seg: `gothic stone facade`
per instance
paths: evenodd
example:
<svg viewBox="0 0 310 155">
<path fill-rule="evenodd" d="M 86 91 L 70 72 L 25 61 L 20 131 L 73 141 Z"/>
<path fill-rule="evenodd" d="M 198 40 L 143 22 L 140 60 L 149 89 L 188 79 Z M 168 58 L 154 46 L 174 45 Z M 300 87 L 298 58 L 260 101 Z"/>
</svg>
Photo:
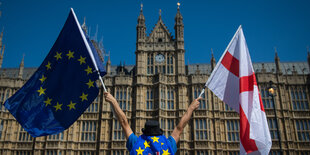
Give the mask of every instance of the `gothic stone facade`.
<svg viewBox="0 0 310 155">
<path fill-rule="evenodd" d="M 185 65 L 184 55 L 183 18 L 178 8 L 175 20 L 175 37 L 172 36 L 160 17 L 152 32 L 148 36 L 146 32 L 145 19 L 142 9 L 138 18 L 136 49 L 136 63 L 133 67 L 129 65 L 111 66 L 110 60 L 107 61 L 106 67 L 108 74 L 103 78 L 108 89 L 116 98 L 124 111 L 135 134 L 140 135 L 145 122 L 150 119 L 158 120 L 166 136 L 169 136 L 193 99 L 197 97 L 211 73 L 216 62 L 213 56 L 209 64 Z M 2 106 L 3 102 L 20 88 L 34 72 L 36 68 L 24 68 L 24 62 L 22 61 L 19 68 L 0 68 L 0 154 L 13 155 L 43 154 L 52 155 L 91 155 L 96 154 L 109 155 L 118 155 L 129 154 L 126 150 L 126 141 L 119 123 L 113 113 L 109 104 L 103 99 L 103 89 L 96 99 L 85 112 L 70 128 L 59 134 L 34 139 L 27 133 L 23 129 L 8 111 Z M 307 62 L 281 63 L 277 54 L 274 63 L 253 63 L 265 110 L 268 118 L 268 122 L 273 143 L 271 154 L 279 154 L 282 148 L 284 154 L 310 154 L 310 135 L 309 84 L 309 56 Z M 198 110 L 194 112 L 192 118 L 182 134 L 178 147 L 178 154 L 185 155 L 197 155 L 218 154 L 233 155 L 239 153 L 239 115 L 226 106 L 210 90 L 206 89 L 204 97 Z M 275 101 L 267 95 L 268 81 L 273 81 L 276 91 Z M 276 112 L 275 118 L 274 107 Z M 1 55 L 1 63 L 3 58 Z"/>
</svg>

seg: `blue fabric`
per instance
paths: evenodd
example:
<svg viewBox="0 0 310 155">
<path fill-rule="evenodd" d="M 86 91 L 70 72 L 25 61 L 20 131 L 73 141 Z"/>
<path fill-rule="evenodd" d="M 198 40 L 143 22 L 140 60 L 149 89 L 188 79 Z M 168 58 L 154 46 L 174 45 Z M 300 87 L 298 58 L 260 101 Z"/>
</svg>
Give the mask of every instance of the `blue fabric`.
<svg viewBox="0 0 310 155">
<path fill-rule="evenodd" d="M 174 153 L 174 155 L 177 151 L 177 145 L 175 139 L 171 136 L 168 137 L 168 142 L 170 143 L 170 147 L 171 146 Z"/>
<path fill-rule="evenodd" d="M 128 138 L 126 146 L 128 150 L 129 152 L 130 150 L 130 155 L 134 155 L 141 154 L 146 155 L 159 153 L 164 155 L 167 154 L 174 155 L 176 152 L 176 144 L 174 139 L 170 136 L 168 140 L 164 135 L 156 136 L 148 136 L 142 135 L 138 138 L 136 135 L 132 134 Z"/>
<path fill-rule="evenodd" d="M 133 132 L 129 137 L 126 143 L 126 147 L 129 152 L 135 144 L 137 142 L 138 138 Z"/>
<path fill-rule="evenodd" d="M 77 120 L 80 116 L 89 106 L 97 96 L 99 91 L 95 81 L 98 79 L 98 73 L 93 72 L 95 68 L 91 59 L 90 54 L 91 53 L 95 54 L 95 51 L 88 51 L 82 37 L 82 34 L 74 17 L 72 9 L 64 26 L 56 41 L 45 59 L 37 70 L 24 86 L 5 102 L 5 106 L 27 132 L 33 137 L 35 137 L 59 133 L 66 129 Z M 101 62 L 96 62 L 99 68 L 103 68 Z M 104 69 L 99 71 L 105 73 Z M 90 43 L 91 49 L 93 49 L 92 44 Z"/>
</svg>

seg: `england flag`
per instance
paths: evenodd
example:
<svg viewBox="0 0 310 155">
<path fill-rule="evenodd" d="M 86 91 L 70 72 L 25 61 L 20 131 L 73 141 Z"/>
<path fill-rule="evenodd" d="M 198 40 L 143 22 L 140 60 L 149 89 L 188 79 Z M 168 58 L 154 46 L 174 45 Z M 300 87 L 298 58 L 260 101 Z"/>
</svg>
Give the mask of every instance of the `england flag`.
<svg viewBox="0 0 310 155">
<path fill-rule="evenodd" d="M 272 144 L 266 116 L 257 84 L 248 49 L 241 25 L 237 31 L 214 69 L 206 84 L 206 85 L 215 95 L 232 108 L 239 113 L 240 117 L 240 154 L 260 154 L 267 155 L 269 152 Z"/>
</svg>

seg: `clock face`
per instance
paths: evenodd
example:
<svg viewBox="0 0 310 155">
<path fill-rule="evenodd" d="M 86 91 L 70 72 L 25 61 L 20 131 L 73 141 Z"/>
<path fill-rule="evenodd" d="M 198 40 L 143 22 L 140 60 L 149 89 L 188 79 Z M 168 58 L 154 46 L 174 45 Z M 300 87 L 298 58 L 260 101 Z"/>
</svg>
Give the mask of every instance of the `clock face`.
<svg viewBox="0 0 310 155">
<path fill-rule="evenodd" d="M 157 54 L 155 57 L 155 61 L 159 63 L 162 63 L 165 59 L 164 55 L 162 54 Z"/>
</svg>

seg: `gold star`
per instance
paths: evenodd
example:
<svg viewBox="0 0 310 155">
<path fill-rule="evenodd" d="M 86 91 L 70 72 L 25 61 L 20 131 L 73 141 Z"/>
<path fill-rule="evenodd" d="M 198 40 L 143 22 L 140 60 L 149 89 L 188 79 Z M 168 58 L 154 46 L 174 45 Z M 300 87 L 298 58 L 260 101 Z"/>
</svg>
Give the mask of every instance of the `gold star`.
<svg viewBox="0 0 310 155">
<path fill-rule="evenodd" d="M 46 79 L 46 78 L 43 74 L 41 79 L 39 79 L 41 82 L 42 84 Z"/>
<path fill-rule="evenodd" d="M 52 99 L 48 98 L 46 98 L 48 99 L 43 102 L 46 103 L 46 106 L 51 104 Z"/>
<path fill-rule="evenodd" d="M 82 101 L 87 100 L 87 98 L 88 94 L 81 93 L 83 94 L 80 96 L 80 97 Z"/>
<path fill-rule="evenodd" d="M 39 96 L 43 95 L 41 94 L 45 94 L 44 90 L 45 91 L 47 89 L 43 89 L 41 86 L 39 90 L 36 91 L 39 92 Z"/>
<path fill-rule="evenodd" d="M 69 108 L 69 110 L 74 109 L 75 109 L 75 104 L 77 103 L 72 103 L 72 102 L 71 100 L 69 105 L 67 105 Z"/>
<path fill-rule="evenodd" d="M 73 54 L 75 53 L 73 51 L 72 53 L 69 49 L 68 54 L 66 54 L 68 57 L 68 59 L 74 58 Z"/>
<path fill-rule="evenodd" d="M 84 70 L 87 72 L 87 76 L 89 73 L 92 73 L 92 67 L 91 69 L 88 65 L 88 68 Z"/>
<path fill-rule="evenodd" d="M 49 61 L 47 65 L 45 65 L 47 68 L 47 70 L 51 69 L 51 63 Z"/>
<path fill-rule="evenodd" d="M 155 136 L 150 138 L 153 140 L 153 143 L 157 141 L 159 144 L 158 138 L 159 140 L 159 138 Z"/>
<path fill-rule="evenodd" d="M 93 87 L 94 87 L 94 81 L 91 81 L 90 78 L 88 83 L 86 83 L 88 86 L 88 88 Z"/>
<path fill-rule="evenodd" d="M 145 148 L 150 147 L 150 144 L 149 146 L 150 142 L 151 141 L 145 141 L 144 144 Z"/>
<path fill-rule="evenodd" d="M 161 155 L 170 155 L 169 150 L 168 152 L 168 148 L 167 150 L 163 150 L 163 154 Z"/>
<path fill-rule="evenodd" d="M 57 51 L 55 56 L 53 56 L 57 59 L 56 60 L 62 59 L 61 54 L 63 53 L 59 53 Z"/>
<path fill-rule="evenodd" d="M 161 145 L 164 145 L 164 143 L 161 143 Z"/>
<path fill-rule="evenodd" d="M 77 60 L 80 62 L 80 65 L 87 62 L 85 62 L 86 57 L 84 57 L 80 56 L 80 59 Z"/>
<path fill-rule="evenodd" d="M 59 104 L 57 101 L 57 105 L 52 107 L 56 108 L 56 111 L 61 110 L 62 110 L 61 106 L 64 104 Z"/>
<path fill-rule="evenodd" d="M 145 151 L 139 147 L 139 149 L 136 149 L 137 153 L 137 155 L 143 155 L 143 151 Z"/>
</svg>

